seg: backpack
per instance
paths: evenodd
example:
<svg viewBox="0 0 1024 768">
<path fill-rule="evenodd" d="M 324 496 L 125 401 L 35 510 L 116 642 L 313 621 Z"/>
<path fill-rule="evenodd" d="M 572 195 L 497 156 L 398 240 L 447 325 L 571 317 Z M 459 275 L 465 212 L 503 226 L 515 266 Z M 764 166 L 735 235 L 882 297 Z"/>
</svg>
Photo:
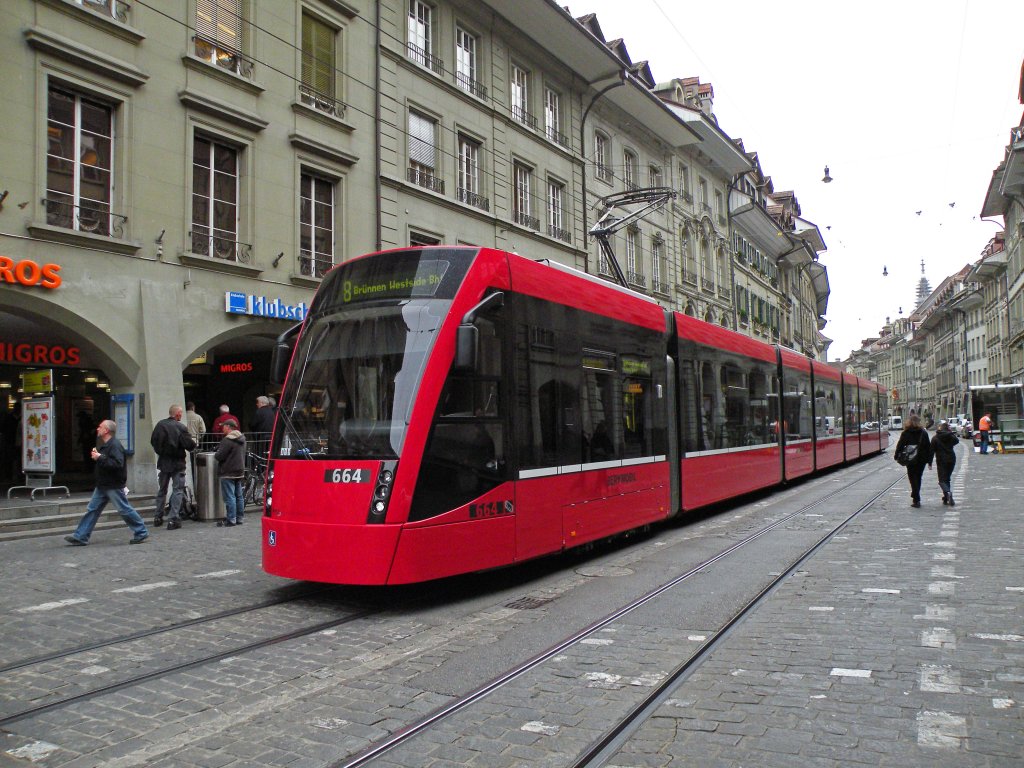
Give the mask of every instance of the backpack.
<svg viewBox="0 0 1024 768">
<path fill-rule="evenodd" d="M 907 444 L 897 451 L 894 458 L 902 466 L 906 466 L 916 461 L 919 449 L 920 441 L 920 436 L 917 444 Z"/>
</svg>

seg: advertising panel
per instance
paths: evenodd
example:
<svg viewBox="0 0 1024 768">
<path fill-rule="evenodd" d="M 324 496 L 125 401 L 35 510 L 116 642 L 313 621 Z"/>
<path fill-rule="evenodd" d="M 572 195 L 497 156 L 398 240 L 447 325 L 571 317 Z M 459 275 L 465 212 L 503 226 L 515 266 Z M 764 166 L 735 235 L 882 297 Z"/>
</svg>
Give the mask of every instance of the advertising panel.
<svg viewBox="0 0 1024 768">
<path fill-rule="evenodd" d="M 55 473 L 54 426 L 54 397 L 39 397 L 37 398 L 25 398 L 22 402 L 22 464 L 24 473 L 40 473 L 51 474 Z"/>
</svg>

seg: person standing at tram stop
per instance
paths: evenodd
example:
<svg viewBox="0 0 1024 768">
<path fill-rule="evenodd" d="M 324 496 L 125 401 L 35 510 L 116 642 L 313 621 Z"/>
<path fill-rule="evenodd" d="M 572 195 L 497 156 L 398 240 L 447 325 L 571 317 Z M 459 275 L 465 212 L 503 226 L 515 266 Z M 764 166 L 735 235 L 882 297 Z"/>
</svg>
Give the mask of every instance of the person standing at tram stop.
<svg viewBox="0 0 1024 768">
<path fill-rule="evenodd" d="M 943 505 L 955 506 L 950 484 L 950 480 L 956 461 L 955 448 L 960 439 L 954 434 L 945 420 L 941 420 L 935 435 L 931 441 L 936 467 L 938 483 L 943 493 Z"/>
<path fill-rule="evenodd" d="M 910 416 L 895 448 L 894 456 L 898 455 L 904 446 L 917 445 L 917 452 L 914 460 L 906 465 L 907 473 L 911 489 L 912 507 L 919 508 L 921 504 L 920 490 L 923 472 L 926 465 L 931 465 L 933 459 L 932 448 L 927 432 L 923 427 L 921 417 L 915 414 Z"/>
<path fill-rule="evenodd" d="M 154 524 L 157 528 L 163 524 L 164 506 L 170 484 L 169 516 L 168 531 L 181 528 L 180 517 L 185 483 L 186 459 L 187 452 L 195 448 L 196 444 L 190 435 L 185 424 L 181 423 L 183 412 L 181 405 L 175 404 L 170 406 L 168 418 L 159 421 L 153 431 L 150 442 L 158 457 L 157 462 L 159 485 L 155 503 L 156 511 Z"/>
<path fill-rule="evenodd" d="M 267 396 L 262 395 L 256 398 L 257 409 L 250 423 L 250 432 L 257 434 L 253 439 L 268 441 L 273 428 L 275 417 L 275 412 Z"/>
<path fill-rule="evenodd" d="M 203 417 L 196 412 L 194 402 L 187 402 L 185 418 L 186 426 L 190 435 L 197 444 L 201 441 L 203 435 L 206 431 L 206 425 Z"/>
<path fill-rule="evenodd" d="M 222 425 L 223 437 L 214 455 L 218 464 L 222 495 L 226 509 L 225 525 L 229 527 L 243 524 L 244 510 L 244 482 L 246 447 L 246 438 L 238 428 L 238 423 L 233 419 L 226 419 Z"/>
<path fill-rule="evenodd" d="M 992 428 L 992 420 L 990 412 L 986 412 L 979 421 L 978 425 L 978 429 L 980 433 L 980 454 L 987 454 L 990 439 L 990 435 Z"/>
<path fill-rule="evenodd" d="M 145 543 L 149 535 L 141 516 L 128 501 L 125 492 L 127 470 L 125 454 L 122 446 L 115 436 L 116 422 L 104 419 L 96 429 L 99 446 L 91 448 L 90 457 L 95 463 L 95 488 L 86 510 L 74 533 L 64 538 L 72 546 L 83 546 L 87 544 L 100 515 L 108 502 L 113 502 L 124 521 L 132 530 L 134 535 L 129 544 Z"/>
<path fill-rule="evenodd" d="M 214 420 L 210 431 L 216 435 L 220 435 L 222 432 L 221 428 L 223 423 L 228 419 L 232 419 L 238 423 L 239 421 L 235 416 L 230 413 L 230 407 L 226 404 L 222 404 L 219 408 L 219 414 Z"/>
</svg>

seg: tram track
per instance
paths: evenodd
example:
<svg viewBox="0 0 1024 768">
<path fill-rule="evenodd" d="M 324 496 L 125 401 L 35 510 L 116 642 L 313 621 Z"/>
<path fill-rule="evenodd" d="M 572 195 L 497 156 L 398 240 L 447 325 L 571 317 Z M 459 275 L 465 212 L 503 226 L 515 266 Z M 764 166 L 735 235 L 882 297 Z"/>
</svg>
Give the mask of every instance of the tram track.
<svg viewBox="0 0 1024 768">
<path fill-rule="evenodd" d="M 85 644 L 11 662 L 0 666 L 0 675 L 26 667 L 53 661 L 112 646 L 136 641 L 161 634 L 161 633 L 194 627 L 228 618 L 307 599 L 323 593 L 328 589 L 325 585 L 302 591 L 298 594 L 266 600 L 255 604 L 237 607 L 202 616 L 138 631 L 134 633 L 104 639 Z"/>
<path fill-rule="evenodd" d="M 0 728 L 37 716 L 173 674 L 215 663 L 225 659 L 269 647 L 381 614 L 386 609 L 376 608 L 358 611 L 339 617 L 280 633 L 248 643 L 165 666 L 38 705 L 0 716 Z M 277 606 L 284 602 L 292 602 L 303 598 L 296 597 L 280 600 L 272 600 L 256 606 L 228 610 L 218 614 L 95 644 L 9 665 L 3 672 L 8 673 L 28 666 L 67 659 L 77 654 L 98 648 L 104 648 L 170 633 L 197 625 Z"/>
<path fill-rule="evenodd" d="M 520 679 L 581 641 L 587 639 L 648 604 L 716 564 L 728 558 L 752 543 L 849 490 L 873 475 L 867 474 L 809 503 L 752 533 L 585 627 L 472 691 L 462 696 L 355 755 L 330 764 L 330 768 L 360 768 L 415 740 L 451 717 L 472 707 L 500 689 Z M 709 655 L 742 620 L 851 521 L 873 505 L 902 480 L 897 478 L 804 551 L 793 563 L 776 576 L 690 656 L 676 667 L 657 688 L 583 754 L 585 758 L 592 761 L 609 749 L 619 734 L 632 733 L 642 722 L 641 717 L 658 697 L 662 698 Z M 579 762 L 572 765 L 587 766 L 601 764 L 596 762 Z"/>
</svg>

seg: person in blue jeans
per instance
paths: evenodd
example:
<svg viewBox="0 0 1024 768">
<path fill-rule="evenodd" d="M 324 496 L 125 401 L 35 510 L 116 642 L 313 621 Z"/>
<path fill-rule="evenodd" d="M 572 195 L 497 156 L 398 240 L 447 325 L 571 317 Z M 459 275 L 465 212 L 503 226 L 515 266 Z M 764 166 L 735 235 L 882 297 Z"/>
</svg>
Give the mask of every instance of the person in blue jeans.
<svg viewBox="0 0 1024 768">
<path fill-rule="evenodd" d="M 74 546 L 83 546 L 87 544 L 100 515 L 108 502 L 113 502 L 117 510 L 134 534 L 129 544 L 145 543 L 149 535 L 141 516 L 128 501 L 125 491 L 127 476 L 126 458 L 123 448 L 115 436 L 117 424 L 111 420 L 103 420 L 97 428 L 99 446 L 92 449 L 90 455 L 95 462 L 96 486 L 87 508 L 74 533 L 65 537 L 65 541 Z"/>
<path fill-rule="evenodd" d="M 244 516 L 244 485 L 246 446 L 245 436 L 238 429 L 238 422 L 232 418 L 224 421 L 221 426 L 223 437 L 215 453 L 215 458 L 218 463 L 222 497 L 225 503 L 226 511 L 225 526 L 242 525 Z"/>
</svg>

